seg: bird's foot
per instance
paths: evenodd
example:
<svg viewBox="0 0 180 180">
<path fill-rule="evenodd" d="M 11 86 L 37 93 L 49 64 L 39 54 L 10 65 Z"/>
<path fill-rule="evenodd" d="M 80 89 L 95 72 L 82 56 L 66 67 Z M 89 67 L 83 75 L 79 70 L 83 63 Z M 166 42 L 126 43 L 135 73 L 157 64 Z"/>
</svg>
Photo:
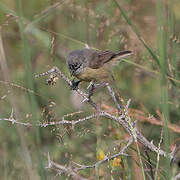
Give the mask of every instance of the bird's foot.
<svg viewBox="0 0 180 180">
<path fill-rule="evenodd" d="M 100 88 L 105 86 L 105 83 L 95 84 L 94 83 L 92 80 L 87 88 L 89 90 L 88 93 L 88 99 L 91 100 L 91 98 L 93 95 L 96 89 Z"/>
<path fill-rule="evenodd" d="M 74 79 L 70 82 L 72 83 L 71 88 L 71 90 L 77 90 L 78 88 L 78 86 L 81 81 L 80 80 L 76 81 Z"/>
</svg>

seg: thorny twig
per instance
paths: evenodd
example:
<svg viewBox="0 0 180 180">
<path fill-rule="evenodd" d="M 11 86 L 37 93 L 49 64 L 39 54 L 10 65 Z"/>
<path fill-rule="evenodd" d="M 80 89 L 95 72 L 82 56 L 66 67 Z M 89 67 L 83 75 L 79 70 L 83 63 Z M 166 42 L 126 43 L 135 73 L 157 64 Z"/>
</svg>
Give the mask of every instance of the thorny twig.
<svg viewBox="0 0 180 180">
<path fill-rule="evenodd" d="M 50 169 L 54 168 L 58 169 L 58 174 L 56 175 L 62 175 L 60 174 L 64 173 L 71 176 L 75 179 L 82 180 L 88 180 L 88 179 L 83 177 L 79 175 L 75 172 L 73 170 L 71 166 L 66 167 L 62 165 L 56 163 L 50 159 L 50 156 L 48 152 L 48 165 L 49 166 L 45 167 Z"/>
<path fill-rule="evenodd" d="M 35 76 L 36 78 L 47 75 L 54 73 L 55 73 L 59 76 L 70 86 L 72 86 L 72 82 L 56 67 L 54 67 L 48 71 L 47 72 L 36 75 Z M 84 102 L 87 101 L 88 101 L 90 105 L 91 105 L 96 109 L 97 107 L 95 103 L 90 99 L 88 98 L 88 94 L 87 94 L 83 92 L 78 88 L 77 90 L 76 90 L 78 94 L 79 94 L 84 98 Z"/>
<path fill-rule="evenodd" d="M 39 123 L 35 124 L 27 123 L 22 122 L 19 120 L 14 119 L 13 117 L 9 118 L 0 118 L 0 121 L 8 121 L 12 123 L 13 124 L 23 125 L 28 127 L 37 126 L 44 127 L 56 125 L 65 124 L 69 124 L 73 126 L 77 124 L 78 123 L 92 119 L 98 116 L 95 114 L 92 115 L 88 116 L 74 121 L 72 120 L 73 121 L 64 120 L 64 118 L 63 116 L 62 120 L 54 122 L 43 123 Z"/>
<path fill-rule="evenodd" d="M 121 109 L 115 96 L 114 92 L 110 86 L 108 85 L 110 84 L 106 84 L 106 86 L 117 108 L 121 113 L 119 116 L 114 116 L 106 112 L 102 111 L 97 115 L 100 117 L 105 117 L 116 121 L 122 125 L 127 131 L 130 135 L 131 137 L 132 135 L 132 127 L 130 127 L 129 123 L 129 117 L 124 114 Z M 135 124 L 134 123 L 133 131 L 135 132 L 137 140 L 146 147 L 162 156 L 166 157 L 169 156 L 171 160 L 172 158 L 173 160 L 173 156 L 172 154 L 168 154 L 164 151 L 155 146 L 153 143 L 148 141 L 137 129 Z M 53 67 L 53 68 L 46 72 L 35 76 L 36 77 L 38 77 L 51 74 L 51 73 L 55 73 L 61 77 L 61 78 L 67 82 L 70 87 L 72 85 L 70 80 L 56 67 Z M 85 99 L 87 100 L 87 102 L 95 108 L 98 106 L 93 102 L 88 100 L 88 94 L 85 93 L 78 88 L 76 91 Z"/>
</svg>

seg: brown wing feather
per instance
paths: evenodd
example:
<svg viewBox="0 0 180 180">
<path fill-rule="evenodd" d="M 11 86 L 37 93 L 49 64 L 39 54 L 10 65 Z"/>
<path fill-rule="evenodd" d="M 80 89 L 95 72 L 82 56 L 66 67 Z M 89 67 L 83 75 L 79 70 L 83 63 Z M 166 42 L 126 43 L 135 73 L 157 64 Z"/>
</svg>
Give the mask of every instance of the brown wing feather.
<svg viewBox="0 0 180 180">
<path fill-rule="evenodd" d="M 89 67 L 95 69 L 97 69 L 101 67 L 106 63 L 114 59 L 114 60 L 117 59 L 121 59 L 126 57 L 134 53 L 131 52 L 133 51 L 126 50 L 128 51 L 121 51 L 117 53 L 113 53 L 112 51 L 96 51 L 92 56 L 92 58 L 90 62 L 89 63 Z"/>
<path fill-rule="evenodd" d="M 95 69 L 102 67 L 103 65 L 104 64 L 112 59 L 112 57 L 116 54 L 110 51 L 103 51 L 99 52 L 101 51 L 96 51 L 96 53 L 94 53 L 90 62 L 89 63 L 89 67 Z"/>
</svg>

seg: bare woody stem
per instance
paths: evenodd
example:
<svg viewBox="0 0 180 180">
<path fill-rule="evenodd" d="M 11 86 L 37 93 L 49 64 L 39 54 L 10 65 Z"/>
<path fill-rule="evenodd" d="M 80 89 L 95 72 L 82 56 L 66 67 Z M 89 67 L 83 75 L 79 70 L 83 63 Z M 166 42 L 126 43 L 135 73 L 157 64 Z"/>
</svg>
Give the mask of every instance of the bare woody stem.
<svg viewBox="0 0 180 180">
<path fill-rule="evenodd" d="M 129 122 L 129 120 L 123 112 L 122 114 L 121 108 L 118 102 L 112 89 L 109 85 L 110 84 L 106 84 L 107 90 L 108 88 L 109 93 L 113 100 L 119 112 L 121 112 L 121 115 L 119 116 L 114 116 L 106 112 L 102 111 L 98 114 L 99 117 L 105 117 L 116 121 L 124 127 L 131 137 L 132 137 L 132 127 L 130 127 Z M 165 157 L 169 156 L 171 160 L 172 158 L 173 160 L 173 154 L 168 154 L 164 151 L 160 149 L 157 148 L 153 143 L 148 141 L 138 130 L 135 125 L 133 130 L 136 134 L 136 137 L 138 141 L 146 147 L 155 152 L 160 154 L 160 155 Z M 35 76 L 36 77 L 38 77 L 51 74 L 51 73 L 55 73 L 59 76 L 70 86 L 72 85 L 70 80 L 56 67 L 53 67 L 53 68 L 46 72 Z M 88 101 L 88 94 L 85 93 L 79 89 L 75 90 L 94 108 L 98 107 L 97 106 L 94 102 L 90 101 Z M 72 122 L 75 124 L 85 120 L 88 120 L 95 117 L 96 115 L 94 115 Z M 59 124 L 64 124 L 60 120 Z M 63 122 L 65 123 L 67 122 Z"/>
</svg>

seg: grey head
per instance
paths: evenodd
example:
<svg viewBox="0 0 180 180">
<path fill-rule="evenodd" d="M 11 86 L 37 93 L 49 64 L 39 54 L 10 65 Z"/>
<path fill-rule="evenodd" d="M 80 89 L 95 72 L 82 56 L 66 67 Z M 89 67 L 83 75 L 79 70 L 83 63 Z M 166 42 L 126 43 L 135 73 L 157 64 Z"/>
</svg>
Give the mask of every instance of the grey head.
<svg viewBox="0 0 180 180">
<path fill-rule="evenodd" d="M 84 69 L 88 66 L 89 62 L 92 58 L 94 54 L 95 53 L 98 51 L 91 49 L 78 49 L 80 50 L 75 50 L 70 52 L 66 59 L 66 63 L 70 71 L 71 76 L 74 75 L 76 75 L 84 71 Z"/>
</svg>

